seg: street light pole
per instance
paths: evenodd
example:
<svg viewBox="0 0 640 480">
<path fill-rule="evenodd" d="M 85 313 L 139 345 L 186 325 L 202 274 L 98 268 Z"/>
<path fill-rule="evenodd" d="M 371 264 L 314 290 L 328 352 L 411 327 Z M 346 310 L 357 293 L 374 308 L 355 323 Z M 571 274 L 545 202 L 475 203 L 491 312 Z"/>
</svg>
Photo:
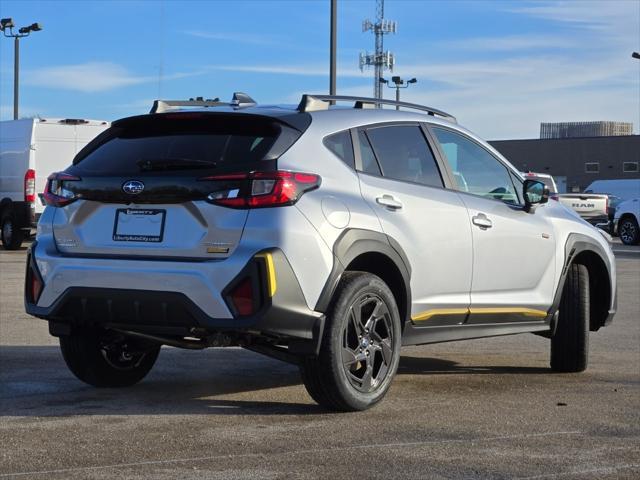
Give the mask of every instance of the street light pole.
<svg viewBox="0 0 640 480">
<path fill-rule="evenodd" d="M 14 106 L 13 110 L 14 114 L 13 116 L 14 120 L 18 120 L 19 102 L 19 41 L 20 37 L 15 35 L 14 40 Z"/>
<path fill-rule="evenodd" d="M 42 30 L 42 25 L 38 23 L 34 23 L 29 26 L 20 28 L 17 33 L 13 33 L 14 24 L 12 18 L 5 18 L 0 20 L 0 29 L 6 38 L 14 38 L 14 109 L 13 116 L 16 121 L 19 117 L 19 42 L 20 38 L 28 36 L 33 32 Z M 8 29 L 10 33 L 6 33 Z"/>
<path fill-rule="evenodd" d="M 337 59 L 336 61 L 337 47 L 337 0 L 331 0 L 331 11 L 330 13 L 331 17 L 330 24 L 331 22 L 330 30 L 331 28 L 330 37 L 330 95 L 336 95 L 336 77 Z"/>
<path fill-rule="evenodd" d="M 386 84 L 390 88 L 396 88 L 396 102 L 400 102 L 400 88 L 408 88 L 410 84 L 417 83 L 417 79 L 413 78 L 405 81 L 401 77 L 397 76 L 393 76 L 392 79 L 394 86 L 389 85 L 389 80 L 385 79 L 381 77 L 377 80 L 382 84 Z M 396 104 L 396 110 L 399 110 L 401 108 Z"/>
</svg>

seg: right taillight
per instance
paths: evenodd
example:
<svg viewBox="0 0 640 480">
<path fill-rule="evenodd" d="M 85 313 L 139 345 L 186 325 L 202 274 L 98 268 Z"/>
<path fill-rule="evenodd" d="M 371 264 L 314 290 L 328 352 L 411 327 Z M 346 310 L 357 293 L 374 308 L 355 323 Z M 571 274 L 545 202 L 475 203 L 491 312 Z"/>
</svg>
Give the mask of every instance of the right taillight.
<svg viewBox="0 0 640 480">
<path fill-rule="evenodd" d="M 63 207 L 71 203 L 77 199 L 75 193 L 71 190 L 67 188 L 67 183 L 72 182 L 81 181 L 80 177 L 75 176 L 64 173 L 53 173 L 48 178 L 43 196 L 46 204 L 55 207 Z"/>
<path fill-rule="evenodd" d="M 201 178 L 200 180 L 212 182 L 211 193 L 207 196 L 207 201 L 214 204 L 228 207 L 242 209 L 272 207 L 294 205 L 304 193 L 319 187 L 321 182 L 320 176 L 309 173 L 282 171 L 272 172 L 254 172 L 248 173 L 220 175 Z"/>
</svg>

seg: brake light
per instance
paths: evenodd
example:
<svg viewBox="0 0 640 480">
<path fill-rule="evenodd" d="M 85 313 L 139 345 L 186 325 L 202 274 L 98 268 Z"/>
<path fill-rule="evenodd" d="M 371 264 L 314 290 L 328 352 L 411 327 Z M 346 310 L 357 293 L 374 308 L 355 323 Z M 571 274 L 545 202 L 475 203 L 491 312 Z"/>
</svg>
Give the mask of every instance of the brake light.
<svg viewBox="0 0 640 480">
<path fill-rule="evenodd" d="M 31 169 L 28 169 L 25 174 L 24 179 L 24 198 L 25 202 L 30 203 L 34 203 L 36 199 L 35 174 L 35 170 Z"/>
<path fill-rule="evenodd" d="M 75 201 L 77 198 L 74 192 L 65 187 L 67 182 L 81 181 L 80 177 L 75 176 L 60 172 L 58 173 L 52 173 L 48 178 L 44 193 L 44 200 L 47 205 L 57 207 L 63 207 Z"/>
<path fill-rule="evenodd" d="M 211 203 L 223 206 L 242 209 L 271 207 L 292 205 L 297 202 L 304 193 L 319 187 L 321 182 L 320 176 L 308 173 L 284 171 L 276 171 L 274 172 L 257 172 L 220 175 L 201 178 L 200 180 L 218 183 L 219 187 L 211 192 L 206 199 Z"/>
</svg>

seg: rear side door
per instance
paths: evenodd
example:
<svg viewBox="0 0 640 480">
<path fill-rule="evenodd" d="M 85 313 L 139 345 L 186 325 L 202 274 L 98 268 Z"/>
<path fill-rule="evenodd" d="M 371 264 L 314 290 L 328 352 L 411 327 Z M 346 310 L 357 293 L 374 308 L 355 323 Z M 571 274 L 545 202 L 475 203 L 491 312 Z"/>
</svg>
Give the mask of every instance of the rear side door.
<svg viewBox="0 0 640 480">
<path fill-rule="evenodd" d="M 430 126 L 431 131 L 438 141 L 441 155 L 445 158 L 468 212 L 473 238 L 473 274 L 469 323 L 483 323 L 542 320 L 552 303 L 555 274 L 555 238 L 552 226 L 546 217 L 544 205 L 531 214 L 524 210 L 521 197 L 522 181 L 511 169 L 475 140 L 457 131 L 439 126 Z"/>
<path fill-rule="evenodd" d="M 411 267 L 412 320 L 421 327 L 464 323 L 470 302 L 471 270 L 471 233 L 466 209 L 457 192 L 445 189 L 440 168 L 427 142 L 423 128 L 418 124 L 387 124 L 358 129 L 353 132 L 356 161 L 362 195 L 379 218 L 383 231 L 403 249 Z"/>
</svg>

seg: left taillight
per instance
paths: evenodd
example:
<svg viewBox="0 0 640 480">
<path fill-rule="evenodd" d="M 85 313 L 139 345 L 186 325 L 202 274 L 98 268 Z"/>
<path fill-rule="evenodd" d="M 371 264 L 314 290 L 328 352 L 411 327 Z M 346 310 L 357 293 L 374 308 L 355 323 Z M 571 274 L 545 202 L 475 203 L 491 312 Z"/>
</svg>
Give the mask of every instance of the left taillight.
<svg viewBox="0 0 640 480">
<path fill-rule="evenodd" d="M 36 198 L 35 174 L 35 170 L 29 169 L 25 172 L 24 181 L 24 198 L 25 202 L 30 203 L 34 203 Z"/>
<path fill-rule="evenodd" d="M 235 174 L 226 174 L 201 178 L 198 180 L 212 182 L 211 191 L 207 198 L 207 202 L 227 207 L 244 209 L 274 207 L 292 205 L 298 201 L 303 194 L 320 186 L 321 179 L 319 175 L 308 173 L 284 171 L 276 171 L 272 172 L 255 172 Z"/>
<path fill-rule="evenodd" d="M 27 260 L 27 269 L 25 281 L 25 292 L 26 300 L 30 303 L 37 304 L 43 289 L 44 285 L 42 278 L 37 270 L 35 262 L 31 254 L 29 254 Z"/>
<path fill-rule="evenodd" d="M 68 182 L 72 182 L 81 181 L 80 177 L 59 172 L 51 174 L 48 178 L 44 193 L 45 204 L 56 207 L 63 207 L 71 203 L 77 199 L 76 194 L 70 189 L 66 188 Z"/>
</svg>

